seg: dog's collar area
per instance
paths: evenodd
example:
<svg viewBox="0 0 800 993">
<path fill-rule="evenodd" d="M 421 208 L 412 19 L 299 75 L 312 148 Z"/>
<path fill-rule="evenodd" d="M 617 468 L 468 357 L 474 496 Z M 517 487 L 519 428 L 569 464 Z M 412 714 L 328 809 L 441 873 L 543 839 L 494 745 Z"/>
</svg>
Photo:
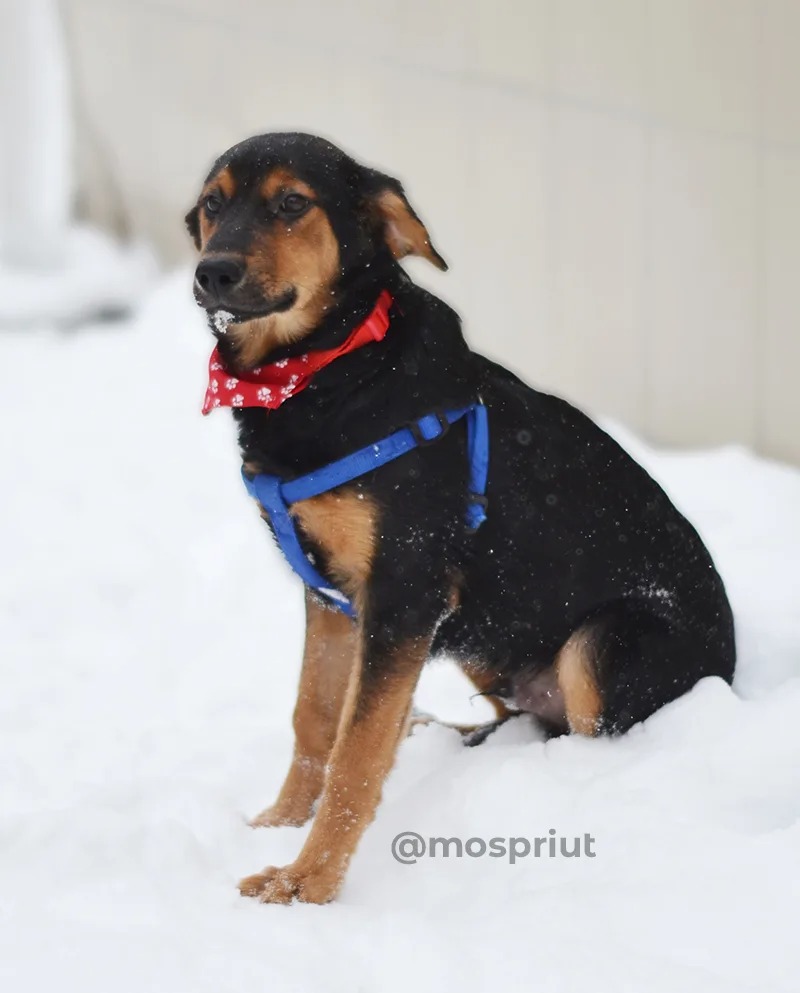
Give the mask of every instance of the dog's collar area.
<svg viewBox="0 0 800 993">
<path fill-rule="evenodd" d="M 418 447 L 430 444 L 442 438 L 453 424 L 464 418 L 466 422 L 469 466 L 469 491 L 467 495 L 466 524 L 469 531 L 475 531 L 486 520 L 489 449 L 488 415 L 486 407 L 480 401 L 458 409 L 427 414 L 383 439 L 296 479 L 284 483 L 278 476 L 267 474 L 248 475 L 242 468 L 242 476 L 248 493 L 259 502 L 269 517 L 280 547 L 292 568 L 308 586 L 314 589 L 334 606 L 353 618 L 356 611 L 348 598 L 326 581 L 303 550 L 289 508 L 294 503 L 314 497 L 334 489 L 390 462 Z"/>
<path fill-rule="evenodd" d="M 383 340 L 390 326 L 389 311 L 393 302 L 391 294 L 385 290 L 380 293 L 373 309 L 365 319 L 350 332 L 342 344 L 332 349 L 311 351 L 298 356 L 266 364 L 250 371 L 245 375 L 233 375 L 225 367 L 218 348 L 214 348 L 209 361 L 209 379 L 202 411 L 205 416 L 218 407 L 277 409 L 288 399 L 306 388 L 314 374 L 341 356 L 368 344 Z"/>
</svg>

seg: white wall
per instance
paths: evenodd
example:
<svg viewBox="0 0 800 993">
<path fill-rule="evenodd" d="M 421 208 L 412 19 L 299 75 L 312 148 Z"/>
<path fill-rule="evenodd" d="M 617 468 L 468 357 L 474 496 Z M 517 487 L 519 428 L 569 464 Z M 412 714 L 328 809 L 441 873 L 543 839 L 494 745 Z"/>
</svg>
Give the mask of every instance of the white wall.
<svg viewBox="0 0 800 993">
<path fill-rule="evenodd" d="M 2 60 L 0 74 L 0 232 L 0 264 L 36 271 L 50 271 L 60 268 L 65 261 L 68 229 L 72 203 L 70 99 L 67 62 L 55 0 L 26 0 L 26 4 L 0 5 L 2 20 Z"/>
<path fill-rule="evenodd" d="M 473 343 L 543 385 L 597 412 L 617 416 L 657 441 L 701 445 L 735 440 L 800 462 L 800 96 L 800 0 L 341 0 L 301 0 L 290 5 L 264 0 L 63 0 L 77 72 L 84 196 L 89 211 L 108 220 L 122 215 L 130 226 L 153 237 L 171 260 L 188 251 L 180 220 L 210 162 L 221 149 L 252 132 L 283 128 L 315 130 L 402 179 L 452 269 L 446 276 L 415 267 L 417 274 L 459 308 Z"/>
</svg>

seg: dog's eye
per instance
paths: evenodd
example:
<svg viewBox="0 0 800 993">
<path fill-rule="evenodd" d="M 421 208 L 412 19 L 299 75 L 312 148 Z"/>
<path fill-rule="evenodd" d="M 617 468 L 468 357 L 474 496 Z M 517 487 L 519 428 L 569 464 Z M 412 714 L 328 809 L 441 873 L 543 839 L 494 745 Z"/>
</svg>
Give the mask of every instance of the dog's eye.
<svg viewBox="0 0 800 993">
<path fill-rule="evenodd" d="M 311 202 L 304 196 L 297 193 L 290 193 L 284 197 L 279 206 L 280 212 L 285 215 L 295 216 L 305 211 Z"/>
<path fill-rule="evenodd" d="M 204 201 L 204 206 L 209 213 L 214 214 L 218 212 L 222 205 L 222 202 L 220 198 L 214 195 L 208 195 Z"/>
</svg>

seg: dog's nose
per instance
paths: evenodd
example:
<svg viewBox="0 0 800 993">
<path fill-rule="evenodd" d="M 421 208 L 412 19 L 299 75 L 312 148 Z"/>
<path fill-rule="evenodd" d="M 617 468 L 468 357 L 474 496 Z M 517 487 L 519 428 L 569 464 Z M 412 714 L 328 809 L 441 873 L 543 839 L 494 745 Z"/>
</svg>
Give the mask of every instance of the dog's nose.
<svg viewBox="0 0 800 993">
<path fill-rule="evenodd" d="M 215 302 L 222 302 L 227 294 L 238 285 L 244 275 L 244 267 L 242 263 L 231 257 L 207 258 L 200 262 L 196 269 L 195 280 L 198 287 L 209 300 Z"/>
</svg>

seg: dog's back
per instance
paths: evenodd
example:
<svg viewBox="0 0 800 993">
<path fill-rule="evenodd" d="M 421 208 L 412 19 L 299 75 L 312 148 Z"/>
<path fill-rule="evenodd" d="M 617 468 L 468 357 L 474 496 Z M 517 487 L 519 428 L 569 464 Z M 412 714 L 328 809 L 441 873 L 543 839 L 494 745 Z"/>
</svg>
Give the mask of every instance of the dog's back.
<svg viewBox="0 0 800 993">
<path fill-rule="evenodd" d="M 482 374 L 481 394 L 489 408 L 492 431 L 490 510 L 485 527 L 475 535 L 475 548 L 467 569 L 459 610 L 440 629 L 438 644 L 449 652 L 486 660 L 485 667 L 497 676 L 499 694 L 525 704 L 528 681 L 555 663 L 560 647 L 577 638 L 590 662 L 585 678 L 596 680 L 600 708 L 596 716 L 597 729 L 621 731 L 689 689 L 699 678 L 713 674 L 731 682 L 735 665 L 733 620 L 723 583 L 699 535 L 648 473 L 595 423 L 562 399 L 533 390 L 503 368 L 476 355 Z"/>
</svg>

